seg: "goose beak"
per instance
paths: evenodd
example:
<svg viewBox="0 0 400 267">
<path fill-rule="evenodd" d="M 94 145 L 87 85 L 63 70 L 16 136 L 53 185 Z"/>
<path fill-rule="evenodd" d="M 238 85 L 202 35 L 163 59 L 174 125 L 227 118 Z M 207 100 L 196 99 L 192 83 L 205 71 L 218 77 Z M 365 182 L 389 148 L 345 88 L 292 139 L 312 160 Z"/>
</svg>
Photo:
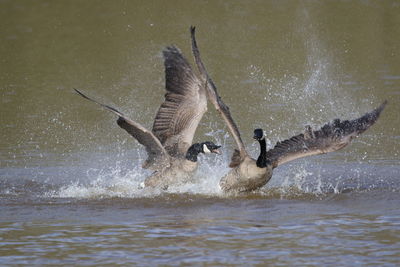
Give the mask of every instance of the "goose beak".
<svg viewBox="0 0 400 267">
<path fill-rule="evenodd" d="M 211 152 L 216 154 L 221 155 L 222 153 L 217 149 L 221 147 L 222 146 L 217 146 L 211 150 Z"/>
<path fill-rule="evenodd" d="M 264 136 L 260 136 L 262 137 L 255 135 L 253 137 L 254 142 L 255 141 L 259 141 L 265 138 Z"/>
</svg>

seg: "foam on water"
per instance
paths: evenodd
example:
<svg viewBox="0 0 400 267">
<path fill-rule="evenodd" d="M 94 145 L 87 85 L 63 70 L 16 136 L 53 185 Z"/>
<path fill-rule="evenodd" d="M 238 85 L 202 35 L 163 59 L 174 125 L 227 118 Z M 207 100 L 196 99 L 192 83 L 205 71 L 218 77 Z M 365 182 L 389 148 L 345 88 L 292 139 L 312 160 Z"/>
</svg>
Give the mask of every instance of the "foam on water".
<svg viewBox="0 0 400 267">
<path fill-rule="evenodd" d="M 167 191 L 150 188 L 141 188 L 141 184 L 150 173 L 147 171 L 136 168 L 123 174 L 117 169 L 97 172 L 97 174 L 93 173 L 91 177 L 85 177 L 90 181 L 89 183 L 73 182 L 62 186 L 57 190 L 48 194 L 49 197 L 70 198 L 101 198 L 120 197 L 124 198 L 151 197 L 166 193 L 186 193 L 212 195 L 217 195 L 220 193 L 219 184 L 219 178 L 222 177 L 225 168 L 220 168 L 221 164 L 203 161 L 194 177 L 195 183 L 190 183 L 182 185 L 170 186 Z"/>
<path fill-rule="evenodd" d="M 92 176 L 92 181 L 87 184 L 76 182 L 62 186 L 58 191 L 52 193 L 50 196 L 54 197 L 69 198 L 92 198 L 115 197 L 134 197 L 138 194 L 139 180 L 144 175 L 135 170 L 127 172 L 125 175 L 121 175 L 119 171 L 116 170 L 109 173 L 102 173 Z M 140 193 L 145 196 L 145 191 Z"/>
<path fill-rule="evenodd" d="M 127 171 L 118 166 L 114 168 L 92 169 L 84 172 L 86 176 L 80 181 L 66 182 L 56 189 L 47 191 L 45 197 L 60 198 L 94 199 L 103 198 L 139 198 L 154 197 L 165 194 L 187 194 L 222 197 L 226 197 L 219 187 L 219 181 L 229 170 L 228 165 L 230 156 L 227 152 L 222 155 L 211 157 L 201 156 L 198 170 L 194 176 L 193 183 L 171 186 L 166 191 L 152 188 L 140 188 L 140 185 L 151 172 L 141 169 L 139 165 Z M 273 198 L 324 198 L 332 194 L 339 194 L 349 192 L 371 190 L 378 188 L 399 190 L 397 183 L 392 183 L 387 179 L 377 179 L 377 174 L 373 172 L 374 167 L 367 164 L 361 165 L 354 163 L 343 164 L 340 169 L 341 162 L 334 161 L 321 164 L 310 159 L 301 162 L 276 169 L 271 181 L 260 190 L 251 194 Z"/>
<path fill-rule="evenodd" d="M 146 177 L 151 175 L 151 171 L 141 168 L 141 164 L 144 158 L 142 148 L 138 148 L 134 153 L 129 153 L 132 159 L 127 162 L 120 162 L 119 158 L 124 157 L 128 157 L 126 152 L 120 152 L 123 154 L 110 157 L 110 155 L 102 155 L 107 158 L 105 161 L 101 159 L 93 160 L 93 158 L 98 158 L 98 155 L 81 157 L 81 159 L 86 159 L 86 162 L 80 162 L 80 177 L 64 181 L 64 183 L 56 190 L 47 193 L 46 196 L 60 198 L 106 198 L 119 197 L 126 198 L 151 197 L 167 193 L 186 193 L 212 195 L 217 195 L 221 193 L 219 186 L 219 179 L 228 171 L 227 162 L 230 157 L 226 152 L 222 155 L 200 155 L 198 169 L 194 176 L 194 183 L 190 183 L 182 185 L 170 186 L 167 191 L 150 188 L 141 188 L 141 185 Z M 211 131 L 205 135 L 211 136 L 219 144 L 226 145 L 227 135 L 220 136 L 222 131 Z"/>
</svg>

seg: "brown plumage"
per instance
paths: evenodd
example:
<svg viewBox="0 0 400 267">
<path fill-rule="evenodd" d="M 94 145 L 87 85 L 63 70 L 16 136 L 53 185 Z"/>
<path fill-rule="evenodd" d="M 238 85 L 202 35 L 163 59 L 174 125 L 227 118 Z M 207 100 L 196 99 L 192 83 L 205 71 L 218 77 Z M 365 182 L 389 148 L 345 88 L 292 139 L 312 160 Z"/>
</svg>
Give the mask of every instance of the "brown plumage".
<svg viewBox="0 0 400 267">
<path fill-rule="evenodd" d="M 217 146 L 211 142 L 192 145 L 193 138 L 198 125 L 203 115 L 207 109 L 207 101 L 205 87 L 193 72 L 189 64 L 180 51 L 176 47 L 172 46 L 166 48 L 163 52 L 164 59 L 166 88 L 165 100 L 161 105 L 155 117 L 152 131 L 148 130 L 140 124 L 132 120 L 111 106 L 105 105 L 92 99 L 75 89 L 78 94 L 87 99 L 100 105 L 118 116 L 117 124 L 135 138 L 141 144 L 145 146 L 148 156 L 147 160 L 144 162 L 143 167 L 156 171 L 146 179 L 144 184 L 153 187 L 159 186 L 165 188 L 172 184 L 182 183 L 188 180 L 197 167 L 197 153 L 220 153 Z M 208 146 L 206 152 L 203 150 L 204 146 Z"/>
<path fill-rule="evenodd" d="M 289 139 L 277 143 L 273 149 L 267 151 L 267 156 L 274 168 L 282 164 L 302 157 L 332 152 L 340 149 L 348 145 L 352 139 L 356 137 L 365 131 L 376 122 L 380 114 L 388 102 L 384 101 L 379 107 L 357 119 L 341 121 L 340 119 L 335 119 L 330 123 L 326 124 L 318 130 L 312 131 L 311 126 L 306 127 L 305 133 L 294 136 Z"/>
<path fill-rule="evenodd" d="M 239 149 L 235 149 L 229 166 L 232 168 L 220 181 L 221 189 L 225 192 L 231 192 L 235 193 L 252 191 L 263 186 L 271 179 L 273 169 L 284 163 L 303 157 L 308 156 L 331 152 L 342 148 L 349 144 L 351 140 L 366 130 L 375 123 L 387 103 L 386 101 L 374 110 L 355 120 L 348 120 L 342 121 L 337 119 L 332 122 L 325 125 L 320 130 L 314 131 L 308 126 L 305 133 L 297 135 L 284 141 L 277 143 L 273 149 L 266 151 L 266 146 L 264 138 L 259 136 L 256 138 L 260 143 L 261 152 L 257 161 L 249 156 L 242 141 L 238 128 L 231 115 L 228 107 L 222 100 L 218 93 L 215 85 L 208 73 L 201 59 L 200 54 L 195 37 L 195 28 L 191 27 L 192 50 L 195 58 L 196 63 L 202 78 L 207 85 L 207 95 L 209 99 L 213 104 L 224 120 Z"/>
<path fill-rule="evenodd" d="M 161 105 L 155 117 L 152 131 L 166 149 L 171 156 L 180 156 L 184 155 L 191 144 L 197 127 L 203 115 L 207 109 L 207 101 L 204 86 L 193 72 L 190 65 L 177 48 L 172 46 L 163 51 L 165 71 L 166 89 L 165 100 Z"/>
</svg>

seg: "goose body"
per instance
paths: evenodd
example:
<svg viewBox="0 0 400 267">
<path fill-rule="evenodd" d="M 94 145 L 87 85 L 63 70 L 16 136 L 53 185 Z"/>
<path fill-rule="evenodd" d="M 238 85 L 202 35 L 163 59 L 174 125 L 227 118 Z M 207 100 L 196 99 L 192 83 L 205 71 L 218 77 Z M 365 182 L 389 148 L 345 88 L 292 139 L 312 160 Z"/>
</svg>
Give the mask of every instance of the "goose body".
<svg viewBox="0 0 400 267">
<path fill-rule="evenodd" d="M 169 185 L 180 185 L 192 182 L 193 173 L 197 170 L 198 166 L 197 156 L 201 153 L 207 154 L 212 153 L 220 154 L 218 148 L 221 147 L 216 145 L 212 142 L 208 141 L 206 142 L 193 144 L 188 150 L 186 154 L 185 158 L 175 158 L 170 161 L 170 165 L 166 168 L 156 171 L 144 181 L 144 187 L 158 187 L 163 189 L 167 189 Z"/>
<path fill-rule="evenodd" d="M 285 163 L 299 158 L 336 151 L 348 145 L 352 139 L 365 131 L 375 123 L 387 103 L 387 100 L 377 108 L 370 112 L 356 119 L 343 121 L 336 119 L 332 122 L 326 124 L 318 130 L 314 131 L 307 125 L 305 132 L 278 143 L 271 149 L 267 151 L 262 129 L 256 129 L 254 132 L 254 137 L 260 144 L 260 154 L 257 160 L 250 157 L 246 150 L 242 140 L 237 126 L 233 119 L 228 107 L 222 100 L 218 93 L 215 85 L 206 70 L 200 56 L 195 37 L 195 28 L 191 27 L 192 50 L 200 73 L 204 81 L 207 85 L 207 95 L 209 99 L 213 104 L 224 120 L 238 147 L 234 152 L 229 166 L 232 168 L 220 181 L 220 186 L 223 191 L 227 193 L 237 193 L 253 191 L 265 185 L 271 178 L 273 173 L 273 169 Z"/>
<path fill-rule="evenodd" d="M 145 179 L 144 186 L 147 187 L 158 187 L 162 189 L 167 189 L 171 185 L 179 185 L 188 183 L 192 181 L 192 175 L 196 170 L 198 166 L 198 162 L 193 162 L 186 159 L 182 159 L 174 159 L 171 163 L 169 167 L 164 169 L 160 171 L 156 171 L 151 175 Z"/>
<path fill-rule="evenodd" d="M 75 91 L 84 98 L 93 102 L 112 112 L 118 116 L 117 124 L 131 135 L 141 144 L 145 146 L 148 156 L 142 167 L 155 171 L 150 176 L 145 179 L 144 185 L 151 187 L 159 187 L 165 189 L 170 185 L 184 183 L 188 181 L 197 168 L 197 156 L 201 153 L 215 153 L 219 154 L 218 148 L 220 147 L 211 142 L 196 143 L 192 145 L 193 138 L 198 125 L 203 115 L 207 109 L 207 101 L 205 88 L 198 78 L 193 72 L 189 64 L 177 47 L 172 46 L 166 48 L 163 52 L 164 57 L 166 92 L 164 101 L 159 108 L 154 119 L 152 131 L 148 130 L 140 124 L 132 120 L 116 109 L 108 105 L 103 104 L 87 96 L 75 88 Z"/>
<path fill-rule="evenodd" d="M 225 176 L 221 178 L 219 185 L 224 192 L 247 192 L 255 190 L 267 184 L 267 182 L 271 179 L 272 175 L 272 164 L 262 168 L 258 167 L 256 163 L 257 161 L 249 156 L 246 156 L 243 160 L 241 164 L 236 167 L 231 169 Z"/>
</svg>

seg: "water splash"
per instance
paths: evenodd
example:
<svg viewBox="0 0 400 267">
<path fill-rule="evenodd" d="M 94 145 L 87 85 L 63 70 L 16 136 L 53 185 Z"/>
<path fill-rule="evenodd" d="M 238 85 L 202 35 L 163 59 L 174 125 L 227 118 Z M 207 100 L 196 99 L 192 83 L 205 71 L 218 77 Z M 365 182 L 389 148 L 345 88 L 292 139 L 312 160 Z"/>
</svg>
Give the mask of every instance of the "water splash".
<svg viewBox="0 0 400 267">
<path fill-rule="evenodd" d="M 132 166 L 131 158 L 125 162 L 119 159 L 120 155 L 111 156 L 107 154 L 86 154 L 82 157 L 87 161 L 80 161 L 79 165 L 69 161 L 65 162 L 65 166 L 41 168 L 39 173 L 37 168 L 27 168 L 21 169 L 18 175 L 19 179 L 15 179 L 15 176 L 7 176 L 7 170 L 2 175 L 0 195 L 6 197 L 16 196 L 63 199 L 143 198 L 152 198 L 169 194 L 188 195 L 199 195 L 203 197 L 227 197 L 220 189 L 219 184 L 220 179 L 229 171 L 230 153 L 226 152 L 222 155 L 207 156 L 201 155 L 198 170 L 194 177 L 194 182 L 177 186 L 172 186 L 166 191 L 148 188 L 139 190 L 139 186 L 151 172 L 140 167 L 140 160 Z M 276 169 L 270 182 L 259 191 L 247 195 L 247 197 L 256 197 L 286 199 L 323 199 L 332 195 L 354 192 L 361 192 L 375 190 L 384 190 L 392 192 L 400 192 L 398 177 L 399 168 L 397 164 L 391 165 L 379 165 L 362 162 L 344 162 L 339 159 L 335 160 L 318 160 L 307 158 L 283 166 Z M 137 154 L 143 154 L 142 150 L 138 148 Z M 15 169 L 9 172 L 15 174 Z"/>
<path fill-rule="evenodd" d="M 166 191 L 150 188 L 146 188 L 142 189 L 140 185 L 151 172 L 137 168 L 124 174 L 119 168 L 97 171 L 93 170 L 88 172 L 89 183 L 78 182 L 74 182 L 64 185 L 58 190 L 49 193 L 47 197 L 70 198 L 101 198 L 120 197 L 125 198 L 152 197 L 167 193 L 189 193 L 194 194 L 217 195 L 221 192 L 218 185 L 219 179 L 223 174 L 224 168 L 219 168 L 221 165 L 220 160 L 204 160 L 203 157 L 202 163 L 194 177 L 194 182 L 183 185 L 171 186 Z"/>
<path fill-rule="evenodd" d="M 65 184 L 61 185 L 59 189 L 47 193 L 47 197 L 66 198 L 107 198 L 118 197 L 127 198 L 152 197 L 167 193 L 178 194 L 185 193 L 211 195 L 217 195 L 221 193 L 219 186 L 219 180 L 228 170 L 227 163 L 230 157 L 226 152 L 222 155 L 200 155 L 199 160 L 199 166 L 198 170 L 194 176 L 193 183 L 189 183 L 184 185 L 170 186 L 166 192 L 158 189 L 148 188 L 142 189 L 140 185 L 146 177 L 150 175 L 152 171 L 142 169 L 140 165 L 144 158 L 142 149 L 138 149 L 131 154 L 132 161 L 137 163 L 133 166 L 128 166 L 131 161 L 125 162 L 119 161 L 119 158 L 127 156 L 125 152 L 114 157 L 107 156 L 106 161 L 100 160 L 93 160 L 97 155 L 82 157 L 90 160 L 92 162 L 81 162 L 81 178 L 74 181 L 70 181 Z M 219 144 L 225 146 L 229 136 L 220 130 L 207 132 L 206 136 L 211 136 Z M 114 163 L 111 162 L 114 158 Z"/>
<path fill-rule="evenodd" d="M 102 171 L 98 173 L 94 173 L 90 176 L 88 178 L 92 177 L 92 180 L 88 184 L 79 182 L 75 182 L 62 186 L 59 190 L 52 192 L 48 195 L 49 197 L 70 198 L 96 198 L 125 197 L 146 196 L 145 191 L 140 191 L 139 188 L 140 181 L 144 176 L 140 171 L 134 170 L 128 172 L 124 175 L 121 175 L 120 169 L 115 169 L 108 172 Z"/>
</svg>

